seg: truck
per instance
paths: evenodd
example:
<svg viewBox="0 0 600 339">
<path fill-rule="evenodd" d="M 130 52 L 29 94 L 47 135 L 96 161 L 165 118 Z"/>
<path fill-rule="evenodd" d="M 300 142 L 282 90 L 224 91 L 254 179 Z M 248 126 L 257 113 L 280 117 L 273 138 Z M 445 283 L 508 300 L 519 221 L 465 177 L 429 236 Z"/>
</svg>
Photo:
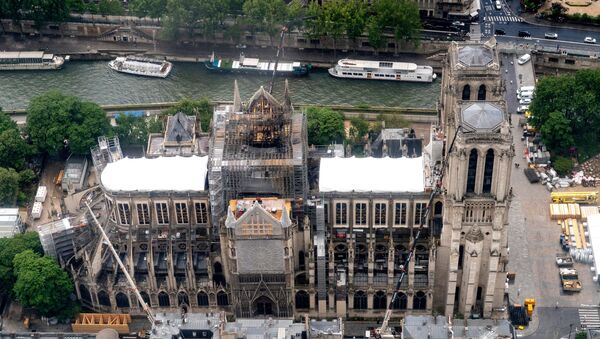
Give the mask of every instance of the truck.
<svg viewBox="0 0 600 339">
<path fill-rule="evenodd" d="M 578 274 L 576 270 L 572 268 L 560 268 L 559 273 L 561 281 L 563 291 L 568 292 L 579 292 L 581 289 L 581 283 L 578 277 Z"/>
<path fill-rule="evenodd" d="M 573 265 L 573 259 L 571 255 L 567 253 L 557 253 L 556 256 L 556 263 L 558 267 L 572 267 Z"/>
</svg>

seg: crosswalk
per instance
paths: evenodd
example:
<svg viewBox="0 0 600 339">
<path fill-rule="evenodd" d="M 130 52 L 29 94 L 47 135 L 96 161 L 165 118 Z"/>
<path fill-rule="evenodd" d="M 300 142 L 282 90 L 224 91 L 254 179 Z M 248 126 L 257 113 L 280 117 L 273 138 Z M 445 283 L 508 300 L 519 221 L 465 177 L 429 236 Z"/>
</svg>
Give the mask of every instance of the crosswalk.
<svg viewBox="0 0 600 339">
<path fill-rule="evenodd" d="M 487 16 L 483 19 L 487 22 L 522 22 L 522 19 L 518 17 L 514 16 Z"/>
<path fill-rule="evenodd" d="M 583 307 L 578 309 L 579 316 L 580 322 L 582 328 L 591 328 L 600 329 L 600 317 L 599 308 L 596 307 L 584 308 Z"/>
</svg>

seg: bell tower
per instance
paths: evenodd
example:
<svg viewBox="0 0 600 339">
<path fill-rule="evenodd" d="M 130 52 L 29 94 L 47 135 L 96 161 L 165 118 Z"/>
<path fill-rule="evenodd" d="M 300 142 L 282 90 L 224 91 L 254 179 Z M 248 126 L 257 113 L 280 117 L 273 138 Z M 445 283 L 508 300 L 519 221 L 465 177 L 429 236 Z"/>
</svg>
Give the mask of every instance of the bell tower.
<svg viewBox="0 0 600 339">
<path fill-rule="evenodd" d="M 443 183 L 445 191 L 445 210 L 436 266 L 436 290 L 444 290 L 434 301 L 437 309 L 449 316 L 462 313 L 465 317 L 476 314 L 486 317 L 492 316 L 492 310 L 503 305 L 504 288 L 507 257 L 507 238 L 506 227 L 508 219 L 511 166 L 514 155 L 509 119 L 503 95 L 504 89 L 495 41 L 493 39 L 485 43 L 454 43 L 450 46 L 444 66 L 440 107 L 440 120 L 447 140 L 445 151 L 449 152 L 447 173 Z M 457 136 L 451 151 L 449 143 Z"/>
</svg>

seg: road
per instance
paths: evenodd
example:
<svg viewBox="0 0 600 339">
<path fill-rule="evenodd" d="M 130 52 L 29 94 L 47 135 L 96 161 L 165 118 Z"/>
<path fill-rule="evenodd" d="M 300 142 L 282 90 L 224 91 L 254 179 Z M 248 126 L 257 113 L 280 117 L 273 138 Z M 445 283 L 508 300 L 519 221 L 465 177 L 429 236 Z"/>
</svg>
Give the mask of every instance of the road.
<svg viewBox="0 0 600 339">
<path fill-rule="evenodd" d="M 537 49 L 541 47 L 545 50 L 549 50 L 566 49 L 574 51 L 585 51 L 591 55 L 595 54 L 600 58 L 600 45 L 584 43 L 585 37 L 591 37 L 596 38 L 600 43 L 600 31 L 596 28 L 592 27 L 584 29 L 569 27 L 562 25 L 541 25 L 525 22 L 519 17 L 520 11 L 519 9 L 520 5 L 518 0 L 499 0 L 501 4 L 501 10 L 496 9 L 496 0 L 481 0 L 481 7 L 479 21 L 471 26 L 477 26 L 475 35 L 480 31 L 482 40 L 494 36 L 495 30 L 503 30 L 506 34 L 495 36 L 499 42 L 510 42 L 520 45 L 528 45 L 532 49 Z M 545 33 L 558 33 L 558 39 L 554 40 L 544 38 Z M 526 31 L 531 34 L 531 38 L 524 38 L 518 37 L 519 31 Z"/>
</svg>

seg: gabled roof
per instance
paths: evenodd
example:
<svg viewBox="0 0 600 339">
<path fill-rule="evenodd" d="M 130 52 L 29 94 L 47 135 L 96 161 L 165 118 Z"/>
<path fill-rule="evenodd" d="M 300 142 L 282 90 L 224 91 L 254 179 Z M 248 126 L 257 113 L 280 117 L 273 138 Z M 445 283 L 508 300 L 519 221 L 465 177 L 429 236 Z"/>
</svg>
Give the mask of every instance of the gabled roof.
<svg viewBox="0 0 600 339">
<path fill-rule="evenodd" d="M 167 124 L 165 131 L 165 142 L 170 143 L 175 143 L 179 144 L 184 143 L 189 143 L 193 142 L 194 138 L 195 130 L 195 124 L 196 118 L 193 116 L 189 116 L 181 112 L 179 112 L 174 115 L 168 117 Z"/>
<path fill-rule="evenodd" d="M 478 67 L 486 66 L 493 61 L 493 54 L 492 50 L 488 47 L 484 45 L 466 45 L 458 49 L 458 61 L 464 65 L 469 67 L 473 66 Z"/>
</svg>

